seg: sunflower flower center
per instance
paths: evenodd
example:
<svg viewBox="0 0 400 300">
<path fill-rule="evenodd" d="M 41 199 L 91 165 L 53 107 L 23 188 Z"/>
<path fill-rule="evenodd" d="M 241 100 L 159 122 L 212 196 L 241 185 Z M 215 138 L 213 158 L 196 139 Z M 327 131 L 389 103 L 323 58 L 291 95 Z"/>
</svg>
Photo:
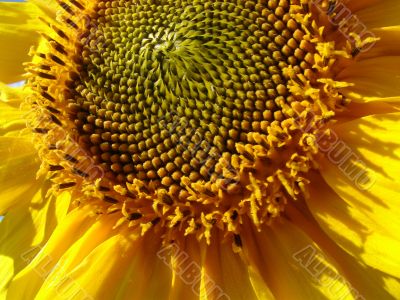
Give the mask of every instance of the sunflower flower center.
<svg viewBox="0 0 400 300">
<path fill-rule="evenodd" d="M 55 189 L 72 189 L 79 204 L 91 205 L 97 214 L 121 212 L 120 224 L 128 222 L 129 226 L 146 231 L 160 223 L 169 239 L 178 233 L 194 234 L 209 241 L 212 228 L 220 228 L 233 234 L 235 243 L 240 246 L 240 225 L 246 217 L 258 227 L 280 215 L 289 199 L 297 199 L 306 195 L 307 181 L 305 174 L 316 165 L 312 158 L 317 152 L 316 137 L 344 100 L 335 89 L 337 83 L 329 79 L 328 66 L 339 56 L 348 54 L 335 51 L 333 43 L 323 41 L 320 28 L 310 17 L 310 4 L 291 4 L 287 1 L 146 1 L 133 0 L 129 1 L 96 1 L 89 6 L 77 1 L 62 2 L 63 13 L 55 23 L 49 23 L 50 33 L 45 35 L 47 51 L 33 51 L 36 59 L 27 67 L 31 77 L 29 83 L 38 98 L 29 101 L 32 106 L 41 109 L 35 121 L 34 131 L 40 135 L 40 146 L 44 164 L 42 171 L 54 173 Z M 38 124 L 38 116 L 43 122 L 43 114 L 49 122 Z"/>
<path fill-rule="evenodd" d="M 304 51 L 294 53 L 298 49 L 298 42 L 292 36 L 299 26 L 289 15 L 289 5 L 285 3 L 275 7 L 280 16 L 275 15 L 273 8 L 248 1 L 239 1 L 235 3 L 198 1 L 193 3 L 185 1 L 145 4 L 135 1 L 128 2 L 122 6 L 116 2 L 99 2 L 96 20 L 84 33 L 81 42 L 84 69 L 74 83 L 73 96 L 70 100 L 71 118 L 75 123 L 84 142 L 83 146 L 106 171 L 106 176 L 115 181 L 132 183 L 136 178 L 148 185 L 151 181 L 153 188 L 166 188 L 174 194 L 180 193 L 182 198 L 187 197 L 184 181 L 235 184 L 236 169 L 232 167 L 232 161 L 240 161 L 240 146 L 255 143 L 248 134 L 262 134 L 273 121 L 282 121 L 287 117 L 287 113 L 282 106 L 291 102 L 286 86 L 288 81 L 281 69 L 297 65 L 303 58 Z M 232 188 L 228 190 L 239 192 L 240 188 Z M 244 153 L 251 161 L 253 155 Z M 298 30 L 296 34 L 299 38 L 302 32 Z M 232 174 L 224 174 L 228 169 Z"/>
</svg>

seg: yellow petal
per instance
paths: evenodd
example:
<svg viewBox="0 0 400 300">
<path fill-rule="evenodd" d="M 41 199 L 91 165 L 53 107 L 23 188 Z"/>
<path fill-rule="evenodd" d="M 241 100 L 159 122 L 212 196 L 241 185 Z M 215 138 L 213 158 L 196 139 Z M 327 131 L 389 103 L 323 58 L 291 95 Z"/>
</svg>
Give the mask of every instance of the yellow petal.
<svg viewBox="0 0 400 300">
<path fill-rule="evenodd" d="M 210 294 L 210 299 L 272 299 L 270 298 L 259 298 L 258 295 L 262 295 L 262 291 L 255 289 L 258 287 L 263 286 L 262 281 L 257 281 L 257 276 L 250 276 L 251 269 L 238 253 L 233 253 L 231 243 L 227 242 L 221 243 L 222 237 L 218 232 L 215 232 L 215 236 L 211 246 L 208 247 L 204 264 L 206 274 L 214 284 L 209 284 L 209 291 L 213 286 L 214 290 Z M 267 288 L 264 292 L 264 296 L 269 294 Z"/>
<path fill-rule="evenodd" d="M 0 102 L 3 102 L 15 105 L 17 102 L 22 103 L 23 100 L 26 95 L 26 93 L 24 92 L 22 87 L 12 87 L 1 82 L 0 83 Z"/>
<path fill-rule="evenodd" d="M 150 234 L 136 240 L 128 240 L 129 247 L 126 258 L 129 262 L 125 263 L 120 259 L 125 266 L 124 270 L 114 282 L 115 291 L 112 296 L 113 299 L 167 299 L 172 287 L 172 272 L 171 268 L 160 254 L 161 246 L 161 240 L 159 234 Z"/>
<path fill-rule="evenodd" d="M 60 5 L 54 0 L 28 0 L 32 3 L 38 7 L 45 15 L 54 20 L 56 16 L 57 11 L 61 9 Z"/>
<path fill-rule="evenodd" d="M 69 213 L 56 228 L 47 242 L 39 248 L 40 252 L 30 258 L 29 264 L 14 277 L 8 289 L 8 294 L 9 299 L 34 299 L 36 294 L 42 286 L 46 278 L 54 268 L 59 260 L 77 240 L 79 240 L 90 228 L 93 223 L 95 217 L 90 217 L 90 210 L 84 208 L 80 208 Z M 28 258 L 29 251 L 25 254 Z"/>
<path fill-rule="evenodd" d="M 336 262 L 322 251 L 319 245 L 311 238 L 289 221 L 282 219 L 282 222 L 276 222 L 270 226 L 265 226 L 261 232 L 249 231 L 242 235 L 245 257 L 267 284 L 276 299 L 337 299 L 340 291 L 340 295 L 341 299 L 352 299 L 351 288 L 343 279 L 340 272 L 336 267 Z"/>
<path fill-rule="evenodd" d="M 95 299 L 117 299 L 115 296 L 118 292 L 123 293 L 125 281 L 121 280 L 126 273 L 130 270 L 129 265 L 139 266 L 141 263 L 137 257 L 132 256 L 132 252 L 135 248 L 132 241 L 120 234 L 114 235 L 110 232 L 110 226 L 101 229 L 104 224 L 96 224 L 88 231 L 83 235 L 82 239 L 77 241 L 61 258 L 56 266 L 45 280 L 36 297 L 40 299 L 53 299 L 58 297 L 69 298 L 87 298 L 92 297 Z M 132 273 L 137 275 L 131 278 L 137 284 L 138 275 L 144 275 L 144 268 L 135 268 Z M 147 280 L 141 283 L 143 290 L 146 286 Z M 143 247 L 139 247 L 141 252 L 135 254 L 145 253 Z M 137 291 L 133 288 L 130 292 Z"/>
<path fill-rule="evenodd" d="M 43 25 L 37 18 L 42 12 L 34 5 L 30 3 L 8 3 L 0 2 L 0 38 L 2 45 L 0 48 L 0 81 L 7 83 L 16 82 L 22 80 L 22 74 L 24 73 L 23 62 L 30 61 L 28 54 L 30 47 L 37 44 L 39 40 L 39 35 L 37 32 Z"/>
<path fill-rule="evenodd" d="M 400 297 L 400 279 L 392 278 L 384 278 L 383 285 L 385 290 L 391 291 L 390 292 L 390 293 L 395 299 L 399 299 Z"/>
<path fill-rule="evenodd" d="M 371 115 L 380 114 L 384 114 L 396 112 L 400 112 L 400 98 L 398 102 L 390 102 L 392 103 L 385 102 L 386 98 L 381 98 L 380 100 L 362 103 L 358 102 L 352 102 L 346 106 L 344 110 L 338 113 L 336 117 L 337 117 L 338 123 L 342 123 L 347 122 L 367 116 Z"/>
<path fill-rule="evenodd" d="M 377 101 L 396 102 L 400 102 L 400 92 L 399 88 L 400 84 L 400 56 L 384 56 L 365 59 L 352 64 L 343 70 L 337 77 L 338 80 L 353 83 L 354 86 L 346 88 L 340 91 L 347 97 L 348 97 L 354 101 L 363 102 Z"/>
<path fill-rule="evenodd" d="M 0 272 L 5 274 L 0 274 L 0 295 L 6 291 L 6 287 L 13 276 L 27 265 L 34 255 L 38 253 L 42 245 L 44 245 L 57 224 L 66 214 L 69 204 L 69 198 L 67 194 L 63 194 L 58 197 L 45 197 L 48 188 L 48 184 L 44 184 L 33 196 L 29 201 L 21 203 L 8 212 L 4 219 L 0 224 Z"/>
<path fill-rule="evenodd" d="M 344 9 L 344 7 L 349 9 L 354 13 L 355 13 L 361 10 L 372 6 L 378 3 L 383 0 L 365 0 L 361 1 L 357 0 L 349 0 L 344 4 L 340 4 L 344 6 L 339 6 L 338 10 L 339 9 L 340 10 Z"/>
<path fill-rule="evenodd" d="M 248 275 L 254 290 L 257 296 L 257 299 L 264 300 L 276 299 L 273 295 L 265 280 L 262 277 L 256 269 L 255 267 L 250 265 L 249 267 L 248 265 Z"/>
<path fill-rule="evenodd" d="M 31 196 L 38 190 L 38 185 L 40 188 L 41 182 L 35 180 L 37 170 L 39 167 L 39 162 L 37 154 L 30 140 L 26 138 L 18 137 L 8 137 L 0 136 L 0 215 L 5 213 L 9 208 L 18 203 L 29 201 Z"/>
<path fill-rule="evenodd" d="M 2 280 L 0 283 L 0 299 L 6 299 L 7 291 L 7 287 L 14 274 L 14 262 L 12 258 L 10 257 L 4 256 L 0 254 L 0 278 L 2 278 Z"/>
<path fill-rule="evenodd" d="M 4 136 L 9 135 L 9 136 L 21 134 L 26 127 L 26 120 L 23 118 L 26 113 L 22 111 L 15 107 L 18 103 L 13 102 L 9 103 L 0 102 L 0 136 Z"/>
<path fill-rule="evenodd" d="M 363 60 L 369 58 L 379 57 L 386 56 L 398 56 L 400 52 L 400 24 L 395 25 L 397 26 L 384 27 L 371 30 L 371 33 L 375 35 L 379 40 L 375 42 L 373 46 L 367 51 L 361 53 L 357 56 L 357 60 Z"/>
<path fill-rule="evenodd" d="M 71 298 L 90 297 L 97 299 L 162 299 L 167 296 L 171 287 L 171 269 L 157 256 L 161 243 L 159 236 L 132 237 L 129 232 L 129 228 L 122 232 L 112 231 L 113 222 L 109 221 L 105 224 L 101 221 L 93 225 L 60 259 L 57 264 L 58 268 L 54 268 L 37 294 L 38 299 L 53 299 L 57 297 Z"/>
<path fill-rule="evenodd" d="M 325 159 L 321 160 L 321 174 L 332 189 L 343 199 L 343 203 L 336 203 L 336 217 L 330 222 L 335 222 L 339 229 L 336 239 L 348 252 L 359 258 L 366 264 L 400 279 L 400 240 L 399 236 L 400 228 L 400 192 L 399 188 L 400 160 L 400 113 L 393 113 L 366 117 L 336 126 L 333 130 L 340 139 L 329 144 L 326 148 Z"/>
<path fill-rule="evenodd" d="M 9 297 L 13 297 L 45 299 L 71 298 L 118 299 L 161 299 L 167 296 L 171 287 L 171 269 L 157 256 L 161 243 L 161 237 L 149 234 L 144 237 L 132 236 L 129 227 L 122 231 L 113 228 L 118 216 L 110 215 L 97 218 L 89 216 L 90 210 L 80 209 L 67 217 L 64 223 L 59 226 L 41 252 L 26 269 L 16 276 L 10 288 Z M 31 276 L 37 276 L 33 282 Z"/>
<path fill-rule="evenodd" d="M 20 133 L 26 126 L 26 122 L 25 118 L 28 112 L 20 108 L 22 102 L 25 94 L 21 88 L 12 88 L 0 83 L 0 135 L 20 135 Z"/>
<path fill-rule="evenodd" d="M 341 242 L 339 236 L 342 236 L 342 231 L 355 231 L 362 230 L 351 217 L 345 214 L 340 215 L 338 207 L 346 208 L 339 196 L 332 191 L 319 174 L 314 174 L 309 177 L 311 177 L 312 183 L 310 192 L 311 196 L 307 201 L 307 206 L 298 202 L 293 205 L 288 205 L 285 212 L 292 222 L 296 225 L 316 242 L 321 248 L 325 256 L 329 257 L 336 263 L 337 269 L 341 271 L 336 276 L 337 280 L 343 282 L 352 292 L 355 299 L 389 299 L 398 294 L 396 284 L 399 280 L 391 276 L 364 264 L 359 256 L 352 256 L 340 247 Z M 337 295 L 334 299 L 341 298 Z"/>
<path fill-rule="evenodd" d="M 21 89 L 8 87 L 4 84 L 0 84 L 0 189 L 0 214 L 4 214 L 14 203 L 27 199 L 34 194 L 40 185 L 35 179 L 37 171 L 39 167 L 39 160 L 26 127 L 26 122 L 25 117 L 27 112 L 19 108 L 21 104 L 24 93 Z"/>
<path fill-rule="evenodd" d="M 369 5 L 365 5 L 356 12 L 357 17 L 366 28 L 370 30 L 374 28 L 393 26 L 400 24 L 400 15 L 397 13 L 400 9 L 400 5 L 399 1 L 395 0 L 378 0 L 380 1 L 375 1 Z M 365 1 L 356 1 L 359 2 L 367 2 Z"/>
<path fill-rule="evenodd" d="M 204 243 L 199 244 L 197 240 L 191 236 L 188 236 L 180 245 L 174 243 L 163 247 L 158 251 L 157 255 L 164 264 L 168 265 L 171 270 L 171 289 L 167 298 L 165 299 L 185 299 L 192 300 L 199 299 L 199 295 L 203 299 L 208 299 L 206 294 L 202 290 L 203 284 L 203 279 L 206 276 L 204 272 L 203 263 Z"/>
</svg>

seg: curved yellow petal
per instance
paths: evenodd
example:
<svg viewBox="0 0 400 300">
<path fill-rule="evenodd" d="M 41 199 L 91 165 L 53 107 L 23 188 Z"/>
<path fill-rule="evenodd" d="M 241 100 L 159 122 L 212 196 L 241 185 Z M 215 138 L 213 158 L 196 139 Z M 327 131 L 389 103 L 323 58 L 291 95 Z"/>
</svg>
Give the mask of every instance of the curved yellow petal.
<svg viewBox="0 0 400 300">
<path fill-rule="evenodd" d="M 373 46 L 367 51 L 361 53 L 357 56 L 357 60 L 364 60 L 370 58 L 386 56 L 400 56 L 400 23 L 394 26 L 378 28 L 371 30 L 371 33 L 375 35 L 379 40 L 375 42 Z"/>
<path fill-rule="evenodd" d="M 382 98 L 381 101 L 377 100 L 378 101 L 365 102 L 367 103 L 354 102 L 354 101 L 347 105 L 343 111 L 337 113 L 336 117 L 338 121 L 338 123 L 342 123 L 347 122 L 367 116 L 371 115 L 380 114 L 385 114 L 389 113 L 400 112 L 400 102 L 385 102 L 385 98 Z"/>
<path fill-rule="evenodd" d="M 248 264 L 239 253 L 233 253 L 231 242 L 219 242 L 223 239 L 219 233 L 215 232 L 215 239 L 207 249 L 204 264 L 205 272 L 210 282 L 208 285 L 209 295 L 209 299 L 274 299 L 266 285 L 254 270 L 254 267 Z M 263 292 L 260 288 L 266 288 Z"/>
<path fill-rule="evenodd" d="M 172 269 L 160 255 L 161 241 L 159 234 L 151 235 L 151 234 L 135 240 L 128 240 L 129 246 L 135 248 L 128 251 L 129 255 L 125 256 L 129 263 L 120 262 L 125 265 L 125 269 L 114 283 L 116 293 L 112 294 L 113 299 L 168 299 L 172 285 Z M 118 272 L 118 268 L 114 271 Z"/>
<path fill-rule="evenodd" d="M 28 202 L 33 193 L 41 186 L 41 182 L 35 180 L 40 163 L 36 151 L 29 139 L 20 137 L 10 137 L 0 136 L 0 215 L 6 213 L 8 209 L 18 203 L 24 202 Z"/>
<path fill-rule="evenodd" d="M 200 294 L 203 299 L 208 299 L 208 294 L 202 290 L 205 276 L 207 276 L 204 272 L 204 258 L 205 248 L 203 243 L 199 243 L 194 237 L 187 237 L 179 245 L 174 243 L 162 247 L 157 254 L 157 255 L 164 263 L 170 267 L 172 276 L 171 281 L 171 289 L 169 295 L 164 298 L 171 300 L 176 299 L 187 299 L 191 300 L 198 299 Z M 206 285 L 208 288 L 208 283 Z"/>
<path fill-rule="evenodd" d="M 288 206 L 286 213 L 292 222 L 298 226 L 320 246 L 324 256 L 330 257 L 335 262 L 337 267 L 340 272 L 336 275 L 337 280 L 345 283 L 353 293 L 354 299 L 390 299 L 398 294 L 397 288 L 399 280 L 372 267 L 365 265 L 359 255 L 352 256 L 339 246 L 343 243 L 337 238 L 342 235 L 344 231 L 353 231 L 359 234 L 363 234 L 356 221 L 350 216 L 344 212 L 346 207 L 345 203 L 341 200 L 339 196 L 332 191 L 319 174 L 312 174 L 310 177 L 312 184 L 310 190 L 310 196 L 306 201 L 307 205 L 298 203 Z M 339 206 L 344 208 L 343 215 L 338 208 Z"/>
<path fill-rule="evenodd" d="M 28 112 L 20 108 L 25 95 L 25 92 L 20 88 L 12 88 L 0 83 L 0 136 L 10 135 L 19 136 L 21 132 L 26 126 L 26 122 L 25 118 Z"/>
<path fill-rule="evenodd" d="M 24 93 L 21 89 L 8 87 L 0 83 L 0 214 L 4 214 L 10 207 L 19 202 L 24 202 L 29 201 L 29 197 L 38 190 L 42 182 L 37 182 L 35 179 L 40 164 L 38 156 L 34 147 L 29 133 L 26 129 L 26 119 L 27 111 L 19 109 L 20 107 Z"/>
<path fill-rule="evenodd" d="M 145 244 L 141 239 L 137 240 L 131 240 L 125 236 L 126 232 L 119 234 L 113 234 L 107 229 L 100 230 L 100 228 L 95 229 L 94 227 L 83 236 L 83 241 L 79 240 L 61 258 L 57 264 L 58 268 L 54 268 L 39 291 L 36 297 L 39 299 L 53 299 L 58 297 L 69 298 L 87 298 L 92 297 L 95 299 L 128 299 L 127 295 L 132 299 L 149 299 L 142 297 L 143 293 L 160 292 L 154 289 L 148 290 L 151 284 L 149 281 L 152 271 L 153 263 L 156 263 L 156 257 L 154 252 L 151 254 L 145 251 Z M 104 241 L 98 240 L 107 237 Z M 82 259 L 77 260 L 78 256 Z M 151 256 L 151 260 L 147 259 Z"/>
<path fill-rule="evenodd" d="M 351 75 L 356 77 L 355 83 L 360 86 L 350 87 L 343 90 L 346 96 L 357 103 L 367 103 L 382 102 L 397 106 L 400 106 L 400 97 L 394 90 L 386 96 L 387 89 L 383 85 L 378 87 L 375 84 L 369 85 L 368 81 L 375 81 L 375 78 L 380 78 L 383 74 L 385 83 L 390 85 L 392 83 L 386 82 L 386 78 L 392 75 L 397 78 L 399 73 L 395 63 L 399 61 L 400 51 L 400 25 L 395 26 L 379 28 L 371 30 L 371 33 L 375 35 L 379 40 L 375 42 L 373 46 L 367 51 L 361 53 L 357 56 L 357 60 L 349 67 Z M 372 68 L 369 66 L 363 69 L 362 65 L 366 64 L 381 63 L 385 57 L 392 61 L 392 65 L 384 64 L 383 69 L 376 65 Z M 385 112 L 372 108 L 369 110 L 377 114 Z M 356 73 L 358 65 L 361 66 L 359 74 Z M 357 114 L 359 109 L 351 109 Z M 385 74 L 388 69 L 391 74 Z M 379 61 L 370 59 L 380 59 Z M 370 68 L 367 72 L 366 68 Z"/>
<path fill-rule="evenodd" d="M 60 5 L 58 4 L 56 0 L 27 0 L 31 3 L 35 5 L 48 17 L 54 20 L 56 16 L 57 12 L 57 11 L 61 9 Z"/>
<path fill-rule="evenodd" d="M 60 259 L 57 263 L 58 268 L 54 268 L 44 282 L 36 297 L 40 299 L 53 299 L 58 297 L 71 298 L 79 298 L 92 297 L 96 299 L 161 299 L 167 296 L 171 287 L 171 271 L 157 255 L 162 241 L 158 236 L 132 237 L 129 233 L 130 228 L 122 232 L 112 231 L 113 222 L 108 221 L 108 225 L 101 222 L 94 224 Z"/>
<path fill-rule="evenodd" d="M 0 83 L 0 102 L 11 103 L 18 102 L 22 103 L 26 94 L 23 89 L 22 87 L 12 87 L 1 82 Z"/>
<path fill-rule="evenodd" d="M 2 280 L 0 283 L 0 299 L 6 299 L 7 293 L 7 287 L 12 278 L 14 274 L 14 262 L 12 258 L 10 257 L 4 256 L 0 254 L 0 278 L 2 278 Z"/>
<path fill-rule="evenodd" d="M 361 22 L 369 30 L 376 28 L 400 25 L 400 15 L 397 13 L 400 9 L 400 5 L 399 1 L 395 0 L 380 0 L 378 1 L 372 1 L 373 3 L 366 5 L 360 5 L 364 7 L 360 7 L 356 12 L 356 16 Z M 356 1 L 362 3 L 371 1 L 370 0 L 366 1 Z"/>
<path fill-rule="evenodd" d="M 269 288 L 276 299 L 337 299 L 340 291 L 341 299 L 353 299 L 351 287 L 341 276 L 341 272 L 336 267 L 336 262 L 322 251 L 320 246 L 309 236 L 288 220 L 282 219 L 282 222 L 277 222 L 269 226 L 265 226 L 261 232 L 251 231 L 251 230 L 242 235 L 244 254 L 250 265 L 254 266 Z"/>
<path fill-rule="evenodd" d="M 354 101 L 359 102 L 381 101 L 392 102 L 400 102 L 400 92 L 399 88 L 400 84 L 400 56 L 385 56 L 381 57 L 375 57 L 359 61 L 349 66 L 340 72 L 337 77 L 338 80 L 348 82 L 355 85 L 341 90 L 344 95 Z"/>
<path fill-rule="evenodd" d="M 321 160 L 321 173 L 328 184 L 341 198 L 343 202 L 336 201 L 336 217 L 331 220 L 341 229 L 336 234 L 336 239 L 346 251 L 359 258 L 366 264 L 400 279 L 400 235 L 400 192 L 399 188 L 400 160 L 400 113 L 373 115 L 339 125 L 334 128 L 335 137 L 330 144 L 325 145 L 326 151 L 325 158 Z"/>
<path fill-rule="evenodd" d="M 66 215 L 69 204 L 69 195 L 64 193 L 57 197 L 46 197 L 46 193 L 48 188 L 48 184 L 44 184 L 28 201 L 19 204 L 8 213 L 0 224 L 0 272 L 5 272 L 1 275 L 0 288 L 0 295 L 6 293 L 6 288 L 13 276 L 27 265 L 34 255 L 38 253 L 42 245 L 44 245 L 57 224 Z"/>
<path fill-rule="evenodd" d="M 111 215 L 96 217 L 91 215 L 90 210 L 81 209 L 71 213 L 53 234 L 47 244 L 43 246 L 42 250 L 22 272 L 18 274 L 11 284 L 8 296 L 12 299 L 16 297 L 24 298 L 49 299 L 67 298 L 122 299 L 160 299 L 167 297 L 172 281 L 170 268 L 156 255 L 161 247 L 161 240 L 159 236 L 149 235 L 142 237 L 131 235 L 129 227 L 122 231 L 114 228 L 117 216 Z"/>
<path fill-rule="evenodd" d="M 22 74 L 24 73 L 23 62 L 30 61 L 28 54 L 30 47 L 37 44 L 40 37 L 37 31 L 41 29 L 43 25 L 38 19 L 38 16 L 42 14 L 39 8 L 32 4 L 27 2 L 21 3 L 10 3 L 0 2 L 0 40 L 2 45 L 0 48 L 0 81 L 7 83 L 12 83 L 22 80 Z"/>
<path fill-rule="evenodd" d="M 257 299 L 264 300 L 269 300 L 276 299 L 273 295 L 270 289 L 265 281 L 256 269 L 255 267 L 250 265 L 249 267 L 248 265 L 248 275 L 254 290 L 257 296 Z"/>
<path fill-rule="evenodd" d="M 29 257 L 29 250 L 26 255 L 29 259 L 29 264 L 14 277 L 8 288 L 7 299 L 34 299 L 41 287 L 60 259 L 71 247 L 78 240 L 88 231 L 93 224 L 95 217 L 91 215 L 91 211 L 84 208 L 80 208 L 69 213 L 55 229 L 46 244 L 40 246 L 37 253 Z M 99 237 L 94 236 L 93 238 L 101 239 L 104 236 Z M 91 250 L 81 249 L 85 253 Z M 92 242 L 96 245 L 96 241 Z M 99 233 L 102 231 L 96 231 Z"/>
<path fill-rule="evenodd" d="M 353 12 L 354 13 L 355 13 L 360 10 L 370 7 L 378 3 L 382 0 L 366 0 L 361 1 L 357 0 L 349 0 L 344 3 L 343 2 L 343 6 L 347 8 Z M 385 0 L 383 0 L 383 1 L 387 1 Z"/>
<path fill-rule="evenodd" d="M 274 299 L 268 287 L 265 282 L 258 273 L 254 271 L 254 266 L 248 265 L 241 255 L 233 253 L 231 242 L 228 241 L 222 242 L 218 232 L 214 232 L 212 238 L 212 243 L 208 246 L 203 242 L 199 243 L 195 238 L 189 236 L 179 245 L 174 243 L 161 248 L 157 255 L 165 264 L 169 265 L 172 271 L 172 284 L 170 294 L 164 299 L 186 299 L 193 300 L 202 299 L 206 300 L 221 299 L 261 299 L 265 300 Z"/>
<path fill-rule="evenodd" d="M 27 113 L 18 109 L 13 105 L 19 105 L 19 102 L 7 103 L 0 102 L 0 136 L 17 136 L 22 134 L 22 132 L 26 127 L 26 120 L 24 120 L 24 114 Z"/>
</svg>

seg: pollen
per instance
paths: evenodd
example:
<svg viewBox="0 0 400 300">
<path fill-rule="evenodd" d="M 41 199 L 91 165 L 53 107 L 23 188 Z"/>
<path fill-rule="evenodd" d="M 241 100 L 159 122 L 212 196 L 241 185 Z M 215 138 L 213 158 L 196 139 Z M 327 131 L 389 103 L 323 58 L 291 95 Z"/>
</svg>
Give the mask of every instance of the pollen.
<svg viewBox="0 0 400 300">
<path fill-rule="evenodd" d="M 156 0 L 104 1 L 73 0 L 60 2 L 61 11 L 56 21 L 44 20 L 49 30 L 43 33 L 44 46 L 32 50 L 33 61 L 26 65 L 29 87 L 35 94 L 26 101 L 33 109 L 31 126 L 37 138 L 43 164 L 40 172 L 49 174 L 54 182 L 53 191 L 71 190 L 77 205 L 90 205 L 95 214 L 120 213 L 117 226 L 128 226 L 143 233 L 152 230 L 162 230 L 167 241 L 191 234 L 209 242 L 212 230 L 222 230 L 229 233 L 235 245 L 240 248 L 240 228 L 247 218 L 258 228 L 284 213 L 285 205 L 307 195 L 307 173 L 317 166 L 318 140 L 329 133 L 326 125 L 347 102 L 337 89 L 348 85 L 331 79 L 330 66 L 338 59 L 350 59 L 355 50 L 350 44 L 339 47 L 324 37 L 324 21 L 314 17 L 319 13 L 310 1 L 183 1 Z M 322 1 L 321 7 L 331 10 L 330 1 Z"/>
</svg>

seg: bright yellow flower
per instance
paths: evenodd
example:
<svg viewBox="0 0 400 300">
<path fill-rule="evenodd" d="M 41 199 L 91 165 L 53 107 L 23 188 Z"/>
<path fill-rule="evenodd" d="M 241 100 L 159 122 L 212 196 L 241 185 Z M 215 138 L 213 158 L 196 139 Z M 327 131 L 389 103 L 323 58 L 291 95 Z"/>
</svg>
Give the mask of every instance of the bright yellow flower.
<svg viewBox="0 0 400 300">
<path fill-rule="evenodd" d="M 400 187 L 400 24 L 398 0 L 350 0 L 346 1 L 308 0 L 211 1 L 201 0 L 128 0 L 124 1 L 86 0 L 33 0 L 27 3 L 0 3 L 0 92 L 0 214 L 5 216 L 0 226 L 0 296 L 9 299 L 370 299 L 400 299 Z M 12 88 L 6 84 L 26 79 L 24 88 Z"/>
</svg>

